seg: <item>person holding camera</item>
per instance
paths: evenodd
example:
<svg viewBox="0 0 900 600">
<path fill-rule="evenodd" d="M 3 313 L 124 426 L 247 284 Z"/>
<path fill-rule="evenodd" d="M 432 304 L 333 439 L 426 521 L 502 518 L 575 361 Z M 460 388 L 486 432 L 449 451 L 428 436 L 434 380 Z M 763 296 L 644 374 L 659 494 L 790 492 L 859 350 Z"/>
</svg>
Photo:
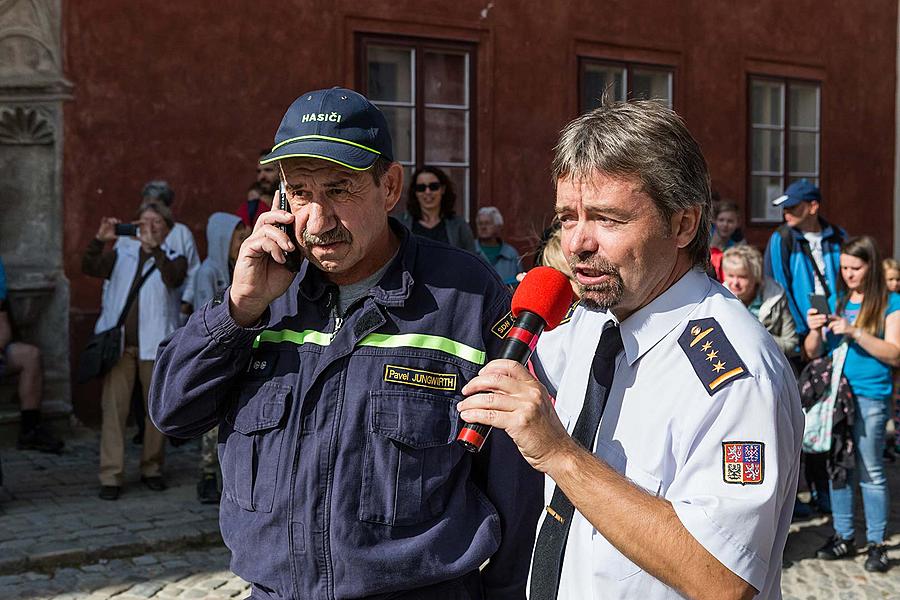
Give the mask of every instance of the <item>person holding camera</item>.
<svg viewBox="0 0 900 600">
<path fill-rule="evenodd" d="M 131 230 L 116 218 L 104 217 L 82 260 L 82 270 L 86 275 L 106 279 L 103 292 L 101 313 L 95 327 L 96 334 L 116 326 L 130 296 L 134 296 L 124 320 L 124 350 L 120 359 L 104 377 L 101 402 L 102 422 L 100 457 L 100 499 L 117 500 L 121 492 L 124 473 L 124 436 L 131 395 L 136 376 L 140 378 L 145 408 L 157 348 L 161 341 L 178 327 L 181 299 L 180 288 L 187 274 L 187 259 L 164 243 L 174 224 L 171 212 L 163 202 L 143 202 L 138 210 L 135 230 Z M 141 462 L 141 480 L 150 490 L 161 491 L 166 487 L 161 473 L 164 457 L 164 437 L 148 420 L 145 424 Z M 103 251 L 107 242 L 116 242 L 114 249 Z"/>
</svg>

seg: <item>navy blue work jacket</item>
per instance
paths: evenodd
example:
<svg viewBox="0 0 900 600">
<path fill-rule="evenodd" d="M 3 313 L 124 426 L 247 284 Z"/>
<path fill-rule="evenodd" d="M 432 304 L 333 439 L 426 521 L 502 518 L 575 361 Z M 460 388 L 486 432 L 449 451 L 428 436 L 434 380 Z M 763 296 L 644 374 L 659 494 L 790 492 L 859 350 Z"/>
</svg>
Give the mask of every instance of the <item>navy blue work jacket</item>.
<svg viewBox="0 0 900 600">
<path fill-rule="evenodd" d="M 483 261 L 465 251 L 413 236 L 394 219 L 390 225 L 401 240 L 399 252 L 378 284 L 350 310 L 336 333 L 332 312 L 337 290 L 308 262 L 285 294 L 270 305 L 258 328 L 242 329 L 229 315 L 228 302 L 212 301 L 160 346 L 150 393 L 150 416 L 162 433 L 191 438 L 219 425 L 219 454 L 224 483 L 219 526 L 232 555 L 231 570 L 254 585 L 253 598 L 350 599 L 419 588 L 469 574 L 491 559 L 480 575 L 486 599 L 523 599 L 536 525 L 542 504 L 542 477 L 528 466 L 504 431 L 494 431 L 479 455 L 470 454 L 454 441 L 461 422 L 455 406 L 462 398 L 459 390 L 498 352 L 508 325 L 509 295 L 499 278 Z"/>
</svg>

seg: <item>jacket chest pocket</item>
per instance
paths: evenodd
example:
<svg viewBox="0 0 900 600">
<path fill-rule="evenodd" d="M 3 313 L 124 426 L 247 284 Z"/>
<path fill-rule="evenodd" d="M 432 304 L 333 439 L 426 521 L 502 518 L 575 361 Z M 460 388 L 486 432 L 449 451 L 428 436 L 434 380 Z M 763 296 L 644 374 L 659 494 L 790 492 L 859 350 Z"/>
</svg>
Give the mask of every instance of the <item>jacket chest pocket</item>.
<svg viewBox="0 0 900 600">
<path fill-rule="evenodd" d="M 244 510 L 266 512 L 272 511 L 284 437 L 283 419 L 291 390 L 289 386 L 268 382 L 258 387 L 242 388 L 235 408 L 226 414 L 226 421 L 233 431 L 227 436 L 220 458 L 223 476 L 223 493 Z"/>
<path fill-rule="evenodd" d="M 444 511 L 453 483 L 453 467 L 465 452 L 455 441 L 457 419 L 454 398 L 416 391 L 370 391 L 370 414 L 361 485 L 359 518 L 364 521 L 390 525 L 412 525 L 431 519 Z"/>
</svg>

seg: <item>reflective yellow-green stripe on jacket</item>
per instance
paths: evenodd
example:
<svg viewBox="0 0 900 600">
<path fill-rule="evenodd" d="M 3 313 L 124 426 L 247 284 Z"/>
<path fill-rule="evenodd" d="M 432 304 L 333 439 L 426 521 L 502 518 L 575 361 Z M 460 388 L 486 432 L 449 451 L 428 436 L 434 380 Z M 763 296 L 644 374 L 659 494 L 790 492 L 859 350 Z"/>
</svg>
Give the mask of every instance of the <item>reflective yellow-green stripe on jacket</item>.
<svg viewBox="0 0 900 600">
<path fill-rule="evenodd" d="M 357 346 L 363 346 L 383 348 L 393 348 L 408 347 L 435 350 L 454 356 L 475 364 L 485 364 L 485 352 L 462 343 L 445 337 L 427 334 L 412 333 L 406 334 L 389 334 L 371 333 L 358 342 Z M 310 330 L 299 331 L 287 330 L 274 331 L 265 329 L 254 341 L 253 347 L 257 348 L 262 343 L 272 343 L 287 342 L 299 345 L 310 343 L 320 346 L 328 346 L 331 342 L 331 334 Z"/>
</svg>

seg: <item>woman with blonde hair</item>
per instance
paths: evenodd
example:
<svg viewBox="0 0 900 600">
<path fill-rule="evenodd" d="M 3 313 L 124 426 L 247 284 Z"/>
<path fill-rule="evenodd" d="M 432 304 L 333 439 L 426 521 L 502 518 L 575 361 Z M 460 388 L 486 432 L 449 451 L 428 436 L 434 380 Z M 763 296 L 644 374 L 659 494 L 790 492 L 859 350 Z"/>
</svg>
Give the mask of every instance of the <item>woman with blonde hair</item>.
<svg viewBox="0 0 900 600">
<path fill-rule="evenodd" d="M 799 339 L 789 308 L 786 294 L 779 284 L 773 280 L 763 276 L 762 255 L 756 248 L 742 243 L 727 249 L 724 253 L 721 264 L 725 286 L 734 294 L 763 325 L 772 336 L 787 357 L 797 356 L 799 352 Z"/>
</svg>

